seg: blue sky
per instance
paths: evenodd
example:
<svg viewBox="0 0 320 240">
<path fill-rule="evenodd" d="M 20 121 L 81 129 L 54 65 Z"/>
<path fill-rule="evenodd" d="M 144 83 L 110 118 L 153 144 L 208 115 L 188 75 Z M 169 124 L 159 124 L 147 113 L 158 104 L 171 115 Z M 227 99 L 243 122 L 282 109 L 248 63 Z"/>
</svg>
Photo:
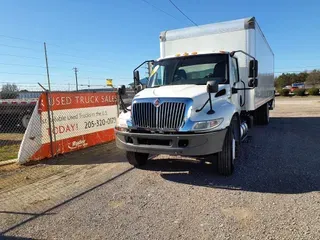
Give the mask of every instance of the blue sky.
<svg viewBox="0 0 320 240">
<path fill-rule="evenodd" d="M 43 48 L 43 41 L 47 42 L 49 62 L 52 84 L 57 87 L 75 83 L 72 67 L 79 67 L 79 82 L 83 84 L 101 85 L 105 84 L 105 78 L 113 78 L 116 85 L 130 83 L 132 78 L 132 70 L 143 61 L 147 59 L 155 59 L 159 57 L 159 33 L 164 30 L 186 27 L 193 25 L 172 6 L 168 0 L 146 0 L 150 3 L 163 10 L 166 14 L 151 6 L 142 0 L 52 0 L 48 1 L 32 0 L 2 0 L 0 11 L 0 82 L 13 82 L 23 85 L 42 83 L 46 84 L 46 75 Z M 278 1 L 226 0 L 222 1 L 206 0 L 173 0 L 197 25 L 255 16 L 275 54 L 275 72 L 296 71 L 307 69 L 320 68 L 320 48 L 320 19 L 319 14 L 320 2 L 307 0 L 303 1 Z"/>
</svg>

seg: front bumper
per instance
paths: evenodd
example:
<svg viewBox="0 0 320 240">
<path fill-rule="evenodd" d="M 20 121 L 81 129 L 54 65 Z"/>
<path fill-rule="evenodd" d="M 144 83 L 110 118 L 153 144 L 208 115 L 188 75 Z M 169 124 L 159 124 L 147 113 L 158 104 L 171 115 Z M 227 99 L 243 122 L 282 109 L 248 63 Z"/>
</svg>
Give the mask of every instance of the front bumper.
<svg viewBox="0 0 320 240">
<path fill-rule="evenodd" d="M 167 154 L 171 155 L 192 156 L 201 156 L 208 155 L 222 151 L 223 144 L 227 129 L 222 130 L 203 133 L 185 134 L 163 134 L 141 133 L 136 133 L 117 131 L 116 129 L 116 143 L 117 147 L 126 151 L 135 152 L 147 153 L 152 154 Z"/>
</svg>

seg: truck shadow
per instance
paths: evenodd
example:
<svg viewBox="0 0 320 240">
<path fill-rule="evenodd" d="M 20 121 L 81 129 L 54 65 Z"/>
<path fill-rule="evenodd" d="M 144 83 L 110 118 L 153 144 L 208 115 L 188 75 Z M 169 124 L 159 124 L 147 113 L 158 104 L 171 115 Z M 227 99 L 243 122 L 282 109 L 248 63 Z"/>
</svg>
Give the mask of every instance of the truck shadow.
<svg viewBox="0 0 320 240">
<path fill-rule="evenodd" d="M 127 162 L 124 154 L 115 146 L 115 142 L 101 144 L 80 150 L 73 152 L 62 154 L 50 159 L 46 159 L 38 162 L 29 162 L 29 165 L 36 164 L 40 163 L 50 165 L 86 165 L 111 163 L 120 162 Z"/>
<path fill-rule="evenodd" d="M 251 130 L 250 134 L 252 137 L 251 141 L 242 145 L 240 157 L 236 163 L 236 168 L 234 174 L 229 177 L 219 176 L 216 169 L 216 162 L 210 165 L 206 164 L 187 162 L 169 159 L 151 159 L 145 170 L 162 171 L 161 176 L 168 181 L 212 188 L 217 188 L 255 192 L 292 194 L 316 191 L 320 191 L 320 166 L 319 162 L 320 156 L 319 144 L 320 128 L 320 118 L 316 117 L 314 118 L 272 118 L 269 125 L 262 127 L 258 126 Z"/>
</svg>

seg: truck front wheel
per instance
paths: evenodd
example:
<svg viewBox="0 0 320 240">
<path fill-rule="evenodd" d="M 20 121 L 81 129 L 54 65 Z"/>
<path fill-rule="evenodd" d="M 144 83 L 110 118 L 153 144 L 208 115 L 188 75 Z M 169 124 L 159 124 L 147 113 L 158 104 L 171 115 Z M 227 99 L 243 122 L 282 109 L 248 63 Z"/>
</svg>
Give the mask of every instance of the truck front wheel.
<svg viewBox="0 0 320 240">
<path fill-rule="evenodd" d="M 128 162 L 135 167 L 139 167 L 145 165 L 147 162 L 149 155 L 150 154 L 145 153 L 129 152 L 127 152 L 126 155 Z"/>
<path fill-rule="evenodd" d="M 218 162 L 217 160 L 218 170 L 219 174 L 223 175 L 228 176 L 232 174 L 234 170 L 234 163 L 236 156 L 237 158 L 239 148 L 239 144 L 235 138 L 234 133 L 234 127 L 235 126 L 231 125 L 228 129 L 225 137 L 223 146 L 222 151 L 217 154 Z"/>
</svg>

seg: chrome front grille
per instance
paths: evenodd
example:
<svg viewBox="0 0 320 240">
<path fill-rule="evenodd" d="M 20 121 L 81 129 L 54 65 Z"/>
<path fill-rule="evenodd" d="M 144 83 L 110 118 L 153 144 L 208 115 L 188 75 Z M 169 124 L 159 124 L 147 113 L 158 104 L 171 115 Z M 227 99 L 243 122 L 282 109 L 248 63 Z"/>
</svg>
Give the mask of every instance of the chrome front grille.
<svg viewBox="0 0 320 240">
<path fill-rule="evenodd" d="M 186 104 L 182 102 L 164 102 L 160 104 L 157 108 L 152 102 L 146 102 L 138 103 L 133 103 L 132 110 L 132 117 L 134 126 L 139 128 L 162 129 L 166 129 L 171 130 L 178 129 L 182 126 L 185 112 L 186 108 Z"/>
</svg>

